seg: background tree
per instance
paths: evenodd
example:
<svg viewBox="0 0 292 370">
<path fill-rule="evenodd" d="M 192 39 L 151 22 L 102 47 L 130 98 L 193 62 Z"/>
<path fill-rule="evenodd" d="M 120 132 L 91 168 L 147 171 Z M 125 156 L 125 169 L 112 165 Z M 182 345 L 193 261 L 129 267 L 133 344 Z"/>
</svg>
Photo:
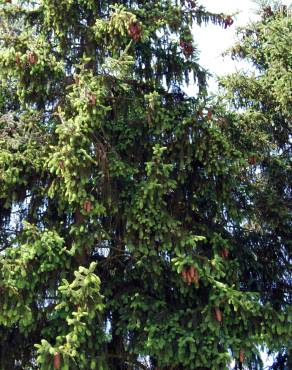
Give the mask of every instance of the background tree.
<svg viewBox="0 0 292 370">
<path fill-rule="evenodd" d="M 292 24 L 289 9 L 278 2 L 261 2 L 261 20 L 238 30 L 238 41 L 231 51 L 233 57 L 248 61 L 253 67 L 251 72 L 242 71 L 229 76 L 221 81 L 226 90 L 226 97 L 232 109 L 239 111 L 238 116 L 227 129 L 225 134 L 238 143 L 236 148 L 249 153 L 250 170 L 244 180 L 249 196 L 250 215 L 243 227 L 235 229 L 234 236 L 245 247 L 240 254 L 242 280 L 246 289 L 260 291 L 262 303 L 269 302 L 278 311 L 285 311 L 291 303 L 291 239 L 290 235 L 291 225 L 291 115 L 292 59 L 290 42 L 292 34 Z M 273 369 L 283 369 L 292 367 L 290 350 L 289 346 L 278 355 L 279 364 L 274 364 Z"/>
<path fill-rule="evenodd" d="M 0 51 L 1 98 L 0 147 L 1 280 L 0 329 L 1 369 L 140 369 L 225 369 L 233 357 L 240 368 L 244 362 L 259 367 L 258 344 L 269 343 L 269 348 L 277 350 L 288 343 L 291 337 L 290 318 L 283 295 L 280 305 L 275 305 L 268 283 L 265 289 L 251 284 L 250 274 L 255 271 L 254 260 L 260 257 L 254 246 L 267 244 L 260 227 L 250 227 L 251 221 L 258 224 L 265 213 L 261 212 L 260 201 L 266 184 L 257 184 L 251 167 L 258 161 L 255 150 L 259 139 L 257 135 L 235 136 L 244 130 L 244 121 L 233 111 L 228 113 L 224 105 L 213 103 L 206 93 L 206 71 L 199 66 L 191 29 L 193 22 L 213 22 L 226 28 L 232 24 L 231 16 L 209 13 L 193 1 L 140 1 L 44 0 L 38 2 L 4 1 L 0 11 Z M 189 98 L 182 91 L 182 85 L 192 79 L 198 91 L 196 98 Z M 288 283 L 279 277 L 269 277 L 269 284 L 279 281 Z M 273 246 L 283 251 L 283 242 Z M 265 275 L 259 267 L 260 279 Z"/>
</svg>

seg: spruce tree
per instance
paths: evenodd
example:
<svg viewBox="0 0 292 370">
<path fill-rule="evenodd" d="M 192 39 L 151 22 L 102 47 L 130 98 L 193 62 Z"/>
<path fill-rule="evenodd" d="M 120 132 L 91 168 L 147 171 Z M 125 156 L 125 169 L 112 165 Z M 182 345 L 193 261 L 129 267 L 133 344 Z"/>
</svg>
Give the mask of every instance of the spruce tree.
<svg viewBox="0 0 292 370">
<path fill-rule="evenodd" d="M 240 369 L 245 364 L 260 366 L 258 357 L 259 345 L 266 344 L 275 351 L 286 345 L 291 338 L 290 317 L 284 295 L 277 306 L 272 298 L 272 284 L 282 281 L 288 284 L 287 279 L 264 275 L 262 267 L 258 268 L 260 279 L 268 279 L 267 285 L 252 284 L 257 259 L 268 257 L 279 271 L 286 271 L 275 255 L 265 255 L 265 245 L 280 252 L 285 241 L 278 241 L 273 222 L 277 215 L 266 215 L 265 187 L 277 186 L 278 176 L 283 175 L 280 161 L 277 173 L 269 164 L 266 175 L 272 172 L 271 183 L 255 182 L 257 154 L 262 148 L 257 135 L 249 135 L 237 113 L 208 97 L 206 86 L 207 72 L 199 65 L 192 24 L 212 21 L 225 29 L 234 22 L 230 15 L 212 14 L 194 1 L 155 0 L 121 1 L 72 0 L 6 1 L 0 3 L 0 108 L 0 244 L 0 366 L 1 370 L 20 369 L 226 369 L 233 358 Z M 197 92 L 194 98 L 183 93 L 184 83 L 193 83 Z M 280 227 L 284 234 L 286 218 L 281 216 Z M 255 121 L 256 129 L 261 131 L 261 121 Z M 268 225 L 263 232 L 261 219 Z M 278 206 L 279 198 L 271 197 Z"/>
<path fill-rule="evenodd" d="M 292 302 L 291 258 L 292 254 L 291 237 L 291 125 L 292 58 L 291 49 L 292 23 L 290 10 L 277 2 L 261 2 L 260 14 L 261 19 L 238 30 L 238 40 L 230 52 L 235 59 L 248 61 L 251 67 L 249 72 L 241 71 L 220 80 L 225 90 L 225 97 L 230 107 L 238 112 L 237 116 L 228 127 L 226 134 L 232 141 L 237 142 L 237 148 L 249 154 L 250 171 L 246 173 L 242 183 L 247 190 L 249 202 L 249 216 L 241 226 L 234 231 L 234 236 L 244 247 L 238 255 L 241 266 L 241 278 L 245 289 L 259 291 L 262 303 L 269 302 L 278 313 L 287 311 Z M 278 358 L 272 369 L 291 369 L 292 363 L 291 342 L 287 341 L 278 354 Z M 272 338 L 271 348 L 275 343 L 277 338 Z"/>
</svg>

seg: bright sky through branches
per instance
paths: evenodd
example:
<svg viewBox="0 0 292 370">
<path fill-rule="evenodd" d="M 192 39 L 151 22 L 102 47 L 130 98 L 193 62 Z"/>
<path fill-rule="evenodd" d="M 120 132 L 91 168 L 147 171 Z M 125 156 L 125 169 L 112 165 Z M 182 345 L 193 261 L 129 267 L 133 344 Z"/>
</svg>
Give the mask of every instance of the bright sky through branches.
<svg viewBox="0 0 292 370">
<path fill-rule="evenodd" d="M 200 64 L 210 71 L 214 76 L 218 75 L 222 75 L 233 72 L 237 69 L 248 66 L 245 64 L 231 60 L 231 58 L 227 56 L 223 58 L 222 53 L 234 44 L 236 32 L 236 27 L 244 25 L 257 18 L 256 10 L 258 9 L 258 5 L 253 0 L 202 0 L 197 2 L 211 11 L 220 13 L 221 12 L 232 15 L 237 13 L 234 19 L 234 24 L 226 29 L 222 27 L 211 24 L 205 26 L 204 24 L 200 27 L 194 27 L 194 38 L 197 43 L 200 54 Z M 212 91 L 216 90 L 216 84 L 215 80 L 210 80 L 209 85 Z M 282 0 L 283 4 L 291 5 L 291 1 L 287 0 Z M 190 86 L 187 90 L 188 93 L 192 94 L 192 89 Z"/>
</svg>

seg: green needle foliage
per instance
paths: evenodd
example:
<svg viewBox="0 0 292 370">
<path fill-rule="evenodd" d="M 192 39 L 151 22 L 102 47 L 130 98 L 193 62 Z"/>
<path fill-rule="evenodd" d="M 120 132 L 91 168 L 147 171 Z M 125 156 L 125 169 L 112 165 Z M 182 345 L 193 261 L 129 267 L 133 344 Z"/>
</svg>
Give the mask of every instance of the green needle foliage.
<svg viewBox="0 0 292 370">
<path fill-rule="evenodd" d="M 221 80 L 229 106 L 239 112 L 236 119 L 230 124 L 226 133 L 230 139 L 237 142 L 237 148 L 250 153 L 249 163 L 253 164 L 243 183 L 250 192 L 249 201 L 250 215 L 244 228 L 239 228 L 233 233 L 238 242 L 245 246 L 238 255 L 241 266 L 241 278 L 245 289 L 260 291 L 262 303 L 269 302 L 277 312 L 284 312 L 291 303 L 291 258 L 292 254 L 291 233 L 291 183 L 292 179 L 291 164 L 292 70 L 292 56 L 291 49 L 292 27 L 291 10 L 278 4 L 270 5 L 266 2 L 261 11 L 261 20 L 238 30 L 238 41 L 230 51 L 234 58 L 248 61 L 254 68 L 249 72 L 242 71 Z M 281 349 L 279 359 L 282 365 L 274 365 L 273 369 L 290 369 L 292 365 L 291 340 L 287 343 L 288 347 Z M 277 341 L 272 337 L 270 347 Z"/>
<path fill-rule="evenodd" d="M 210 13 L 194 1 L 154 0 L 123 1 L 69 0 L 6 1 L 0 4 L 0 249 L 0 369 L 65 369 L 103 370 L 142 369 L 180 370 L 187 369 L 227 369 L 233 360 L 236 367 L 262 368 L 259 353 L 262 344 L 287 358 L 291 339 L 291 282 L 289 278 L 289 190 L 288 123 L 291 116 L 287 78 L 291 80 L 291 57 L 287 39 L 278 37 L 272 30 L 291 32 L 291 22 L 285 12 L 278 12 L 258 23 L 236 47 L 240 55 L 255 60 L 259 76 L 233 76 L 224 82 L 226 95 L 217 101 L 208 97 L 206 86 L 207 73 L 198 63 L 198 54 L 191 30 L 192 25 L 211 22 L 225 28 L 233 24 L 230 16 Z M 182 85 L 194 83 L 195 97 L 187 97 L 182 90 Z"/>
</svg>

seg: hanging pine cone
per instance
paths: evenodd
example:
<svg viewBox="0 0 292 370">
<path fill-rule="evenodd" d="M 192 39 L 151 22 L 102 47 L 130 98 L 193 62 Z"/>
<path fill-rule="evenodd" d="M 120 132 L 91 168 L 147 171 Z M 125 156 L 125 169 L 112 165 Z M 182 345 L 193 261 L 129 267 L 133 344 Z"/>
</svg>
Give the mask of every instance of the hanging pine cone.
<svg viewBox="0 0 292 370">
<path fill-rule="evenodd" d="M 251 165 L 255 165 L 257 163 L 257 159 L 256 156 L 252 156 L 248 158 L 248 163 Z"/>
<path fill-rule="evenodd" d="M 143 32 L 142 29 L 141 25 L 137 22 L 134 22 L 129 25 L 128 32 L 129 36 L 136 42 L 140 40 L 141 37 Z"/>
<path fill-rule="evenodd" d="M 55 352 L 54 355 L 53 365 L 54 369 L 58 370 L 59 368 L 60 370 L 61 363 L 60 358 L 60 354 L 57 352 Z"/>
<path fill-rule="evenodd" d="M 222 314 L 221 310 L 217 307 L 215 307 L 215 317 L 216 321 L 221 322 L 222 322 Z"/>
<path fill-rule="evenodd" d="M 234 22 L 231 16 L 229 15 L 225 18 L 224 22 L 224 26 L 225 30 L 226 28 L 231 26 Z"/>
<path fill-rule="evenodd" d="M 27 56 L 27 60 L 29 64 L 33 65 L 37 63 L 38 59 L 38 58 L 36 54 L 37 53 L 31 52 L 29 52 Z"/>
<path fill-rule="evenodd" d="M 192 44 L 192 41 L 187 41 L 181 40 L 180 42 L 180 46 L 186 58 L 190 57 L 194 51 L 194 48 Z"/>
</svg>

